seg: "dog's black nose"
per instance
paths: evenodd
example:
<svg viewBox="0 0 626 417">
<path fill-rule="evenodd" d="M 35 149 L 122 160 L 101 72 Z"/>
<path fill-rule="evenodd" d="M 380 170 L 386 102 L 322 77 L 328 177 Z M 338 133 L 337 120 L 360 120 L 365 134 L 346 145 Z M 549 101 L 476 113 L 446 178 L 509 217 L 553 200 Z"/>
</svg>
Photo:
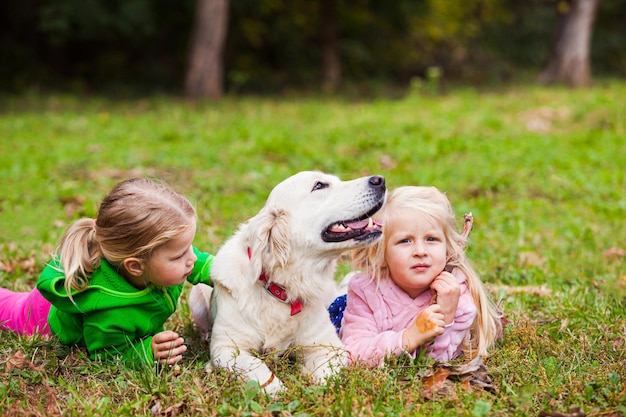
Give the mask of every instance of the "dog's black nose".
<svg viewBox="0 0 626 417">
<path fill-rule="evenodd" d="M 384 188 L 385 186 L 385 178 L 382 176 L 377 176 L 379 175 L 370 177 L 369 182 L 369 184 L 373 187 L 380 187 Z"/>
</svg>

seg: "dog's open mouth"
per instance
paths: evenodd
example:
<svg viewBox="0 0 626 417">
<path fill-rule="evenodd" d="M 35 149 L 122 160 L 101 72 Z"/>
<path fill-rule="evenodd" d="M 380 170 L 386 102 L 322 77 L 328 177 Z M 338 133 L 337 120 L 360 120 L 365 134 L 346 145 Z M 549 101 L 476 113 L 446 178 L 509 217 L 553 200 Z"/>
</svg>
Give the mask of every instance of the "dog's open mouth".
<svg viewBox="0 0 626 417">
<path fill-rule="evenodd" d="M 324 230 L 322 237 L 323 241 L 328 242 L 340 242 L 350 240 L 362 241 L 371 238 L 379 236 L 382 232 L 383 223 L 370 217 L 380 208 L 380 206 L 357 219 L 341 221 L 334 223 Z"/>
</svg>

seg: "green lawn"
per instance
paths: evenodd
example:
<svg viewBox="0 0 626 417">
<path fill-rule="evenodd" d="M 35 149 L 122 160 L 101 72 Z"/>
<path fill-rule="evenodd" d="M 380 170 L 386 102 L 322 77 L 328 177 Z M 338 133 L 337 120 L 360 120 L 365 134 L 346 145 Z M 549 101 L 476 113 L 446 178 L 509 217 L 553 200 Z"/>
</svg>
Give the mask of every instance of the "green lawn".
<svg viewBox="0 0 626 417">
<path fill-rule="evenodd" d="M 0 332 L 0 415 L 98 415 L 327 415 L 534 416 L 542 411 L 567 413 L 574 405 L 590 416 L 622 416 L 626 414 L 626 154 L 626 82 L 606 80 L 589 89 L 574 90 L 526 85 L 491 91 L 458 88 L 441 95 L 413 93 L 401 99 L 355 100 L 313 97 L 265 98 L 229 98 L 218 103 L 188 103 L 169 96 L 132 101 L 116 101 L 94 97 L 4 97 L 0 103 L 0 285 L 17 290 L 30 290 L 67 224 L 79 216 L 94 216 L 99 201 L 117 181 L 136 175 L 163 179 L 194 202 L 200 215 L 196 246 L 212 253 L 241 223 L 260 209 L 272 186 L 300 170 L 323 170 L 346 179 L 373 174 L 385 175 L 389 187 L 410 184 L 434 185 L 447 192 L 459 217 L 470 210 L 476 218 L 468 251 L 477 269 L 509 319 L 504 338 L 485 361 L 497 392 L 463 390 L 437 401 L 424 399 L 419 373 L 431 363 L 397 364 L 384 369 L 346 368 L 327 386 L 311 386 L 288 361 L 275 363 L 289 390 L 277 398 L 264 397 L 253 387 L 232 379 L 223 372 L 205 373 L 203 367 L 210 357 L 194 331 L 185 299 L 168 326 L 183 334 L 190 348 L 179 373 L 130 370 L 90 361 L 83 351 L 48 341 Z M 28 362 L 14 365 L 20 351 Z M 338 277 L 349 268 L 342 263 Z"/>
</svg>

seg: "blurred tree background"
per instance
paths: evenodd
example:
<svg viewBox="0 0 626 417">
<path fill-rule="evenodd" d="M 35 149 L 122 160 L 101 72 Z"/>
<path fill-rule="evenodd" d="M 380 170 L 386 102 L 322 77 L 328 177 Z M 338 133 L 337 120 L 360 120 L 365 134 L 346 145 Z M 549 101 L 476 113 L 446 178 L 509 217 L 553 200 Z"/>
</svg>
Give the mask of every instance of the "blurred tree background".
<svg viewBox="0 0 626 417">
<path fill-rule="evenodd" d="M 282 93 L 296 90 L 333 91 L 352 88 L 364 92 L 384 86 L 403 86 L 436 76 L 452 83 L 495 84 L 538 76 L 548 64 L 562 18 L 578 0 L 470 0 L 458 1 L 436 0 L 231 0 L 221 0 L 229 9 L 224 16 L 227 26 L 220 65 L 221 85 L 225 93 Z M 200 2 L 210 3 L 215 0 L 24 0 L 0 3 L 0 90 L 6 92 L 51 91 L 94 92 L 116 94 L 183 93 L 191 59 L 194 29 Z M 594 77 L 606 76 L 623 77 L 626 72 L 626 33 L 623 29 L 626 18 L 626 0 L 596 0 L 597 4 L 590 46 L 590 62 Z"/>
</svg>

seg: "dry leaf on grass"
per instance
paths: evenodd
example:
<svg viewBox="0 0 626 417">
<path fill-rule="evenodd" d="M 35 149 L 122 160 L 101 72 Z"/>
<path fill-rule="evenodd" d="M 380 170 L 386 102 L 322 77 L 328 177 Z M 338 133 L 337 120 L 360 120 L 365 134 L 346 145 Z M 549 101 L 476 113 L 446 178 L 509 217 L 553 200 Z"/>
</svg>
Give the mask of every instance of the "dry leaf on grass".
<svg viewBox="0 0 626 417">
<path fill-rule="evenodd" d="M 6 371 L 9 372 L 14 368 L 19 369 L 23 369 L 25 365 L 29 362 L 26 358 L 25 354 L 21 351 L 19 351 L 15 353 L 7 360 L 6 367 Z"/>
<path fill-rule="evenodd" d="M 86 201 L 85 197 L 81 196 L 70 196 L 68 197 L 60 197 L 59 200 L 63 204 L 66 217 L 72 219 L 76 213 L 84 213 L 84 206 Z"/>
<path fill-rule="evenodd" d="M 568 118 L 570 114 L 570 110 L 567 108 L 555 108 L 541 107 L 520 113 L 519 118 L 525 123 L 527 131 L 538 133 L 549 133 L 553 127 L 552 121 L 564 120 Z"/>
<path fill-rule="evenodd" d="M 585 417 L 585 413 L 578 407 L 574 406 L 572 406 L 567 413 L 556 412 L 552 411 L 553 412 L 547 411 L 543 411 L 539 413 L 539 417 Z"/>
<path fill-rule="evenodd" d="M 458 387 L 470 391 L 478 389 L 483 389 L 490 392 L 495 393 L 496 389 L 492 384 L 492 379 L 480 356 L 467 363 L 460 365 L 452 365 L 448 363 L 439 363 L 435 364 L 432 370 L 426 370 L 419 375 L 422 379 L 422 388 L 421 393 L 424 398 L 431 399 L 435 399 L 443 397 L 455 397 Z"/>
<path fill-rule="evenodd" d="M 41 370 L 41 367 L 38 367 L 28 360 L 25 354 L 21 351 L 18 351 L 12 355 L 7 361 L 5 367 L 5 373 L 0 375 L 6 375 L 14 369 L 20 370 L 26 368 L 38 371 Z"/>
<path fill-rule="evenodd" d="M 163 410 L 160 400 L 156 400 L 155 404 L 151 408 L 151 416 L 160 416 L 173 417 L 178 415 L 184 411 L 185 407 L 185 402 L 180 402 L 175 404 Z"/>
<path fill-rule="evenodd" d="M 622 248 L 614 247 L 612 247 L 604 251 L 603 255 L 604 255 L 605 259 L 610 260 L 616 260 L 616 261 L 622 258 L 626 257 L 626 251 Z"/>
<path fill-rule="evenodd" d="M 385 169 L 389 170 L 393 169 L 397 166 L 397 162 L 390 156 L 385 154 L 381 156 L 379 161 L 382 168 Z"/>
<path fill-rule="evenodd" d="M 31 254 L 30 256 L 26 257 L 22 257 L 18 259 L 5 259 L 0 262 L 0 270 L 10 273 L 13 273 L 19 270 L 27 274 L 37 274 L 37 265 L 35 255 Z"/>
<path fill-rule="evenodd" d="M 551 296 L 553 291 L 545 285 L 537 286 L 529 285 L 531 286 L 513 286 L 499 285 L 491 287 L 492 292 L 497 293 L 504 292 L 508 296 L 518 294 L 528 294 L 533 295 L 538 297 L 542 297 L 546 298 Z"/>
<path fill-rule="evenodd" d="M 536 252 L 532 251 L 523 251 L 518 254 L 518 258 L 520 263 L 525 266 L 530 266 L 541 267 L 545 263 L 546 259 Z"/>
<path fill-rule="evenodd" d="M 443 368 L 437 368 L 432 371 L 430 369 L 424 373 L 427 374 L 422 376 L 422 388 L 421 393 L 423 397 L 432 400 L 441 397 L 447 397 L 454 396 L 456 392 L 456 387 L 455 383 L 447 379 L 451 372 Z"/>
</svg>

